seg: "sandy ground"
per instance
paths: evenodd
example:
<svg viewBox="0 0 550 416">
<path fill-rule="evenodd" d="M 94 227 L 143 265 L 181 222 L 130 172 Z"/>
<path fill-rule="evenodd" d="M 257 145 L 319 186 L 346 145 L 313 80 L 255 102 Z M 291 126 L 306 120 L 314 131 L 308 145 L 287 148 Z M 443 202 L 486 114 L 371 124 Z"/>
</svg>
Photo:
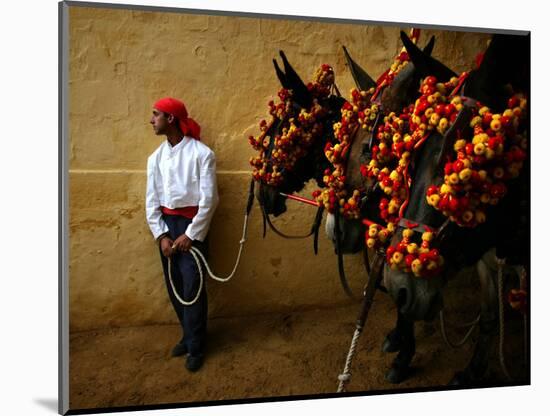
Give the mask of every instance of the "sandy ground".
<svg viewBox="0 0 550 416">
<path fill-rule="evenodd" d="M 360 305 L 352 303 L 337 308 L 301 311 L 290 314 L 252 316 L 228 319 L 210 319 L 209 324 L 209 346 L 204 367 L 197 373 L 191 374 L 184 368 L 184 357 L 172 358 L 169 353 L 180 335 L 178 325 L 168 325 L 97 330 L 70 334 L 70 406 L 71 410 L 127 406 L 280 397 L 336 393 L 338 383 L 337 376 L 342 373 Z M 382 353 L 380 349 L 384 336 L 394 325 L 395 309 L 388 296 L 381 292 L 377 292 L 367 325 L 360 339 L 352 368 L 352 379 L 348 386 L 348 392 L 368 392 L 392 389 L 438 388 L 446 385 L 456 371 L 465 367 L 473 351 L 475 338 L 456 350 L 446 345 L 439 330 L 439 320 L 431 324 L 420 323 L 416 325 L 417 353 L 412 363 L 414 376 L 397 386 L 387 383 L 383 377 L 395 355 Z M 522 362 L 523 325 L 518 313 L 510 313 L 506 330 L 506 360 L 514 375 L 525 371 Z M 464 297 L 446 296 L 448 321 L 467 322 L 476 316 L 476 303 L 464 302 Z M 497 344 L 496 340 L 485 382 L 490 385 L 506 382 L 498 363 Z M 450 336 L 457 341 L 464 330 L 450 330 Z M 517 378 L 514 383 L 525 383 Z"/>
</svg>

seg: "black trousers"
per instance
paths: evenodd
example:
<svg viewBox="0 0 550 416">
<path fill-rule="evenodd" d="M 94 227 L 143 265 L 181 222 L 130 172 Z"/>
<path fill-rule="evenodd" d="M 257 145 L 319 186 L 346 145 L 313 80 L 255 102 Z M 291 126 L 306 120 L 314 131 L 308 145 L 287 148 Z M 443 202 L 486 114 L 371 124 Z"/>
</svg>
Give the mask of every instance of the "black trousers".
<svg viewBox="0 0 550 416">
<path fill-rule="evenodd" d="M 176 313 L 183 331 L 182 341 L 187 345 L 188 352 L 192 355 L 199 355 L 204 352 L 206 341 L 207 319 L 207 298 L 206 287 L 207 273 L 203 266 L 203 287 L 197 301 L 191 306 L 183 306 L 176 297 L 169 282 L 168 269 L 168 259 L 160 253 L 167 288 L 170 300 Z M 193 300 L 196 296 L 200 282 L 199 270 L 191 252 L 178 252 L 171 256 L 172 266 L 171 270 L 173 283 L 180 298 L 187 302 Z M 181 216 L 169 215 L 162 216 L 169 229 L 170 238 L 174 240 L 185 232 L 191 220 Z M 207 259 L 207 239 L 205 242 L 193 241 L 193 246 L 199 249 Z"/>
</svg>

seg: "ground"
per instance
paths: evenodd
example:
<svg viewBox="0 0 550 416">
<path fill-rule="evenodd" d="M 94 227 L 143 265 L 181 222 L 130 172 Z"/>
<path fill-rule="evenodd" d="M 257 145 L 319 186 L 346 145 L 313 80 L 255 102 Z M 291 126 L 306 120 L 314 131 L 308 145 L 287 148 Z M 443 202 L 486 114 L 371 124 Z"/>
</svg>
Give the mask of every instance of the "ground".
<svg viewBox="0 0 550 416">
<path fill-rule="evenodd" d="M 281 314 L 209 320 L 209 345 L 204 366 L 199 372 L 191 374 L 184 368 L 184 357 L 172 358 L 169 352 L 180 336 L 177 325 L 167 325 L 108 329 L 73 333 L 70 338 L 70 406 L 71 410 L 155 404 L 181 403 L 336 393 L 338 384 L 337 377 L 342 371 L 355 327 L 359 304 L 351 302 L 343 306 Z M 380 348 L 385 334 L 392 329 L 395 319 L 395 308 L 386 294 L 378 291 L 365 328 L 362 333 L 352 365 L 352 378 L 346 389 L 350 392 L 368 392 L 399 388 L 408 389 L 444 387 L 457 370 L 464 368 L 473 352 L 474 337 L 458 350 L 447 346 L 440 333 L 438 319 L 431 324 L 420 323 L 416 326 L 417 352 L 412 364 L 414 376 L 397 386 L 388 383 L 383 377 L 395 354 L 382 353 Z M 508 316 L 506 330 L 506 360 L 512 374 L 526 373 L 522 363 L 523 327 L 520 315 L 512 311 Z M 447 320 L 462 323 L 470 321 L 477 315 L 475 303 L 465 302 L 462 297 L 446 296 Z M 496 338 L 486 379 L 489 384 L 506 383 L 499 364 Z M 449 328 L 449 334 L 456 342 L 465 330 Z M 514 383 L 524 383 L 518 377 Z"/>
</svg>

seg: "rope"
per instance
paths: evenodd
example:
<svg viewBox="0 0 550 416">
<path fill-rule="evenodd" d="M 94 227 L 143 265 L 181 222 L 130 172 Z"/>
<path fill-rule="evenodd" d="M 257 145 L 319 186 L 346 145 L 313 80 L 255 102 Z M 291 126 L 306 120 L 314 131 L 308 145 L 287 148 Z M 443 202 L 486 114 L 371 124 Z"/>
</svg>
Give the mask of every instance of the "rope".
<svg viewBox="0 0 550 416">
<path fill-rule="evenodd" d="M 504 340 L 505 336 L 504 331 L 504 312 L 503 289 L 503 268 L 505 263 L 505 259 L 501 259 L 497 257 L 496 259 L 497 265 L 497 277 L 498 291 L 499 313 L 499 357 L 501 368 L 504 374 L 508 380 L 512 379 L 508 371 L 505 363 L 504 350 Z"/>
<path fill-rule="evenodd" d="M 211 270 L 208 263 L 203 254 L 198 248 L 192 246 L 189 251 L 196 263 L 199 271 L 199 288 L 194 299 L 189 302 L 184 301 L 177 292 L 174 285 L 171 271 L 172 267 L 172 262 L 170 258 L 168 258 L 168 275 L 170 284 L 177 300 L 184 306 L 191 306 L 198 300 L 204 284 L 204 280 L 203 271 L 201 265 L 201 260 L 211 278 L 220 282 L 228 282 L 234 275 L 240 262 L 242 252 L 246 239 L 248 224 L 248 214 L 245 214 L 242 237 L 239 243 L 240 246 L 234 267 L 231 273 L 226 277 L 217 277 Z"/>
<path fill-rule="evenodd" d="M 475 320 L 466 324 L 458 326 L 464 328 L 470 327 L 469 328 L 462 340 L 457 343 L 454 343 L 449 340 L 446 330 L 446 326 L 444 314 L 444 310 L 442 309 L 439 314 L 440 320 L 440 325 L 441 331 L 443 338 L 447 345 L 452 348 L 456 348 L 460 347 L 465 344 L 472 334 L 474 330 L 476 325 L 480 322 L 480 315 L 479 313 Z"/>
<path fill-rule="evenodd" d="M 349 351 L 346 360 L 345 366 L 342 374 L 338 376 L 339 383 L 337 393 L 345 392 L 345 385 L 350 381 L 351 377 L 350 368 L 351 370 L 351 364 L 356 351 L 357 344 L 362 331 L 362 327 L 357 326 L 353 336 Z"/>
<path fill-rule="evenodd" d="M 369 311 L 373 301 L 376 290 L 379 286 L 382 276 L 382 269 L 383 261 L 385 257 L 384 250 L 378 249 L 375 253 L 375 257 L 373 258 L 371 268 L 373 274 L 369 273 L 369 281 L 366 286 L 363 295 L 363 301 L 361 311 L 357 320 L 355 330 L 347 357 L 343 373 L 338 376 L 339 384 L 337 393 L 345 392 L 345 387 L 351 378 L 351 364 L 356 351 L 356 349 L 360 335 L 365 325 Z M 365 248 L 364 252 L 366 257 L 366 261 L 368 262 L 368 258 L 367 249 Z"/>
</svg>

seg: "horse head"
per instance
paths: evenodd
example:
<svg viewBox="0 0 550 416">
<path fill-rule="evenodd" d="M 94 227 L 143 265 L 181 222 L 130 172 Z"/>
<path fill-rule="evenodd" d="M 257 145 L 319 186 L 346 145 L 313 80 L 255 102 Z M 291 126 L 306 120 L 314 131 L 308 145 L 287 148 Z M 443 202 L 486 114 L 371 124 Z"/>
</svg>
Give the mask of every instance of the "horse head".
<svg viewBox="0 0 550 416">
<path fill-rule="evenodd" d="M 272 119 L 271 123 L 263 122 L 263 132 L 257 139 L 251 138 L 251 144 L 260 150 L 261 156 L 250 161 L 256 169 L 253 175 L 257 182 L 256 195 L 266 214 L 280 215 L 286 211 L 286 197 L 280 194 L 292 194 L 301 190 L 310 179 L 315 179 L 318 184 L 322 184 L 322 172 L 328 164 L 323 152 L 324 143 L 332 138 L 332 123 L 340 113 L 340 108 L 344 100 L 333 93 L 334 83 L 334 74 L 331 67 L 325 64 L 318 70 L 315 81 L 306 85 L 288 61 L 286 55 L 281 50 L 280 54 L 283 64 L 282 69 L 274 58 L 273 62 L 276 74 L 283 88 L 279 92 L 280 103 L 276 105 L 270 101 Z"/>
<path fill-rule="evenodd" d="M 414 110 L 409 119 L 409 132 L 413 137 L 418 131 L 413 153 L 407 162 L 404 173 L 411 181 L 390 246 L 386 252 L 388 264 L 385 269 L 384 284 L 398 305 L 402 314 L 411 320 L 432 319 L 442 306 L 442 287 L 453 272 L 473 263 L 497 242 L 499 220 L 497 204 L 506 190 L 500 179 L 507 176 L 516 177 L 520 167 L 514 170 L 507 165 L 525 157 L 518 143 L 504 148 L 503 142 L 509 133 L 516 141 L 522 110 L 519 106 L 507 112 L 514 121 L 504 126 L 506 116 L 491 118 L 492 112 L 504 111 L 510 98 L 510 87 L 514 84 L 523 88 L 522 66 L 509 64 L 515 58 L 508 55 L 515 50 L 520 61 L 525 49 L 524 40 L 495 34 L 479 68 L 469 74 L 463 74 L 464 84 L 440 63 L 422 53 L 415 45 L 403 40 L 414 66 L 420 70 L 423 78 L 422 97 L 415 102 Z M 498 166 L 499 161 L 505 163 L 504 169 Z M 453 149 L 457 157 L 453 162 Z M 493 180 L 485 180 L 491 174 Z"/>
<path fill-rule="evenodd" d="M 377 84 L 363 68 L 353 60 L 345 46 L 344 52 L 348 66 L 357 87 L 353 94 L 353 106 L 357 107 L 358 96 L 368 97 L 372 105 L 369 110 L 371 119 L 364 122 L 363 128 L 355 128 L 348 132 L 349 138 L 349 146 L 344 163 L 345 190 L 350 195 L 359 190 L 360 198 L 360 214 L 351 219 L 347 215 L 340 219 L 331 214 L 327 217 L 326 232 L 337 249 L 344 253 L 356 253 L 364 247 L 364 234 L 365 230 L 360 218 L 368 218 L 375 221 L 379 219 L 377 215 L 378 204 L 382 196 L 380 190 L 375 187 L 376 181 L 371 177 L 365 177 L 360 166 L 371 157 L 378 126 L 383 123 L 384 117 L 392 112 L 400 112 L 406 104 L 413 102 L 418 95 L 418 84 L 425 72 L 432 71 L 434 67 L 440 72 L 447 70 L 435 60 L 424 59 L 418 68 L 410 61 L 408 55 L 404 51 L 398 55 L 390 69 L 381 76 Z M 435 39 L 433 36 L 421 52 L 423 56 L 430 58 L 434 45 Z M 407 36 L 402 33 L 404 44 L 414 44 Z M 336 242 L 337 236 L 335 230 L 336 221 L 338 222 L 340 241 Z M 346 123 L 345 114 L 341 123 Z M 361 113 L 365 111 L 361 106 Z"/>
</svg>

